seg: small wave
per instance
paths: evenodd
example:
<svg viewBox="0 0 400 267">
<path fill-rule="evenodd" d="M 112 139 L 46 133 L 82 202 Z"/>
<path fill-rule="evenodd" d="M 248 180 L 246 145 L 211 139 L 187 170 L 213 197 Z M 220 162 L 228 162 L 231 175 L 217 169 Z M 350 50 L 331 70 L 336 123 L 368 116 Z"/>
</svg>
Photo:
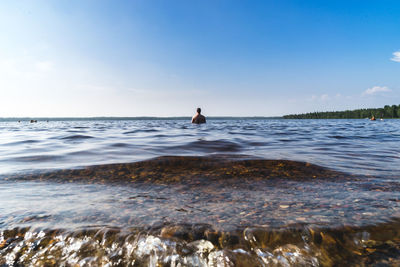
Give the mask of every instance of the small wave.
<svg viewBox="0 0 400 267">
<path fill-rule="evenodd" d="M 296 142 L 296 140 L 290 139 L 280 139 L 277 141 L 284 142 Z"/>
<path fill-rule="evenodd" d="M 29 156 L 17 157 L 9 158 L 8 161 L 23 162 L 49 162 L 63 159 L 63 156 L 55 155 L 32 155 L 34 156 Z"/>
<path fill-rule="evenodd" d="M 75 151 L 67 153 L 66 156 L 87 156 L 98 155 L 98 153 L 94 151 L 86 150 L 78 150 L 80 151 Z"/>
<path fill-rule="evenodd" d="M 335 135 L 333 136 L 329 136 L 330 138 L 339 139 L 348 139 L 348 137 L 346 136 Z"/>
<path fill-rule="evenodd" d="M 244 143 L 248 144 L 246 145 L 253 146 L 266 146 L 269 144 L 266 142 L 262 142 L 252 141 L 248 141 Z"/>
<path fill-rule="evenodd" d="M 68 130 L 65 132 L 72 133 L 84 133 L 87 131 L 81 130 Z"/>
<path fill-rule="evenodd" d="M 136 129 L 138 130 L 128 131 L 127 131 L 122 134 L 129 134 L 142 133 L 146 133 L 157 132 L 160 130 L 154 129 Z"/>
<path fill-rule="evenodd" d="M 19 145 L 28 144 L 32 144 L 40 142 L 41 141 L 37 140 L 29 139 L 30 140 L 26 140 L 14 142 L 4 144 L 2 145 L 9 146 Z"/>
<path fill-rule="evenodd" d="M 176 148 L 186 150 L 191 150 L 207 152 L 237 152 L 242 151 L 243 147 L 237 143 L 224 140 L 207 141 L 205 140 L 199 140 L 187 144 L 182 146 L 178 146 L 174 148 Z"/>
<path fill-rule="evenodd" d="M 131 145 L 132 144 L 124 143 L 114 143 L 110 145 L 111 147 L 122 148 L 130 147 Z"/>
<path fill-rule="evenodd" d="M 72 136 L 67 136 L 60 139 L 65 140 L 77 140 L 90 139 L 95 137 L 84 135 L 70 135 Z"/>
</svg>

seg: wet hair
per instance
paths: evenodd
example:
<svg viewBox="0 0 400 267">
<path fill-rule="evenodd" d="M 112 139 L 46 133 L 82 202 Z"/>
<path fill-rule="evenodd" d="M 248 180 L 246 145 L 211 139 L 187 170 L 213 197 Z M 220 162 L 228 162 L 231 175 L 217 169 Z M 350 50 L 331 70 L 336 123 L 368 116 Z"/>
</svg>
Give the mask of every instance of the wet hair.
<svg viewBox="0 0 400 267">
<path fill-rule="evenodd" d="M 197 108 L 197 113 L 201 113 L 201 108 Z"/>
</svg>

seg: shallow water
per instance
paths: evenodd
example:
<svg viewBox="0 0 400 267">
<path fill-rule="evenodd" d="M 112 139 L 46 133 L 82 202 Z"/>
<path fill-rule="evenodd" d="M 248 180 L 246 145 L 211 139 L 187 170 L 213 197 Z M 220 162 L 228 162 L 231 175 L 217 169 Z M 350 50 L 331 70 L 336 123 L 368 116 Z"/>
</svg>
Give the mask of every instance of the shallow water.
<svg viewBox="0 0 400 267">
<path fill-rule="evenodd" d="M 138 120 L 131 121 L 54 121 L 31 124 L 24 122 L 0 122 L 0 265 L 29 264 L 99 265 L 112 264 L 146 266 L 166 265 L 211 266 L 260 266 L 265 265 L 288 266 L 330 266 L 346 263 L 350 265 L 394 264 L 400 263 L 400 182 L 399 178 L 400 158 L 400 121 L 392 120 L 372 122 L 365 120 L 211 120 L 205 125 L 194 125 L 182 120 Z M 135 162 L 131 164 L 109 164 Z"/>
</svg>

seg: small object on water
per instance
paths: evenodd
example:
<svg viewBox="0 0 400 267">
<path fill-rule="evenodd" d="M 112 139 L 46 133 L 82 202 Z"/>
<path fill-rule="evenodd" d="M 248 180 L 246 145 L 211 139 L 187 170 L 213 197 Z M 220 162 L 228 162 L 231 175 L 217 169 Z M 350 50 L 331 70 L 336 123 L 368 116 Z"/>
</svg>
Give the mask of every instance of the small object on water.
<svg viewBox="0 0 400 267">
<path fill-rule="evenodd" d="M 206 118 L 201 113 L 201 108 L 197 108 L 197 112 L 192 118 L 192 123 L 199 124 L 206 123 Z"/>
<path fill-rule="evenodd" d="M 370 120 L 373 121 L 377 120 L 376 119 L 373 115 Z"/>
</svg>

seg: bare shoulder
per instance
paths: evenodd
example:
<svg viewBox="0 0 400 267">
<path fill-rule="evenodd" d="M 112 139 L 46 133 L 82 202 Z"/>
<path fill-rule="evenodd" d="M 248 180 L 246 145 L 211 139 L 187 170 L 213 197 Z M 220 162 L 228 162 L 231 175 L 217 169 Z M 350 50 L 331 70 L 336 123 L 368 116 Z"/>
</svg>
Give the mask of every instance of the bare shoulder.
<svg viewBox="0 0 400 267">
<path fill-rule="evenodd" d="M 205 116 L 204 116 L 200 114 L 195 114 L 197 115 L 193 116 L 192 121 L 192 123 L 200 124 L 202 123 L 206 123 L 206 121 Z"/>
</svg>

